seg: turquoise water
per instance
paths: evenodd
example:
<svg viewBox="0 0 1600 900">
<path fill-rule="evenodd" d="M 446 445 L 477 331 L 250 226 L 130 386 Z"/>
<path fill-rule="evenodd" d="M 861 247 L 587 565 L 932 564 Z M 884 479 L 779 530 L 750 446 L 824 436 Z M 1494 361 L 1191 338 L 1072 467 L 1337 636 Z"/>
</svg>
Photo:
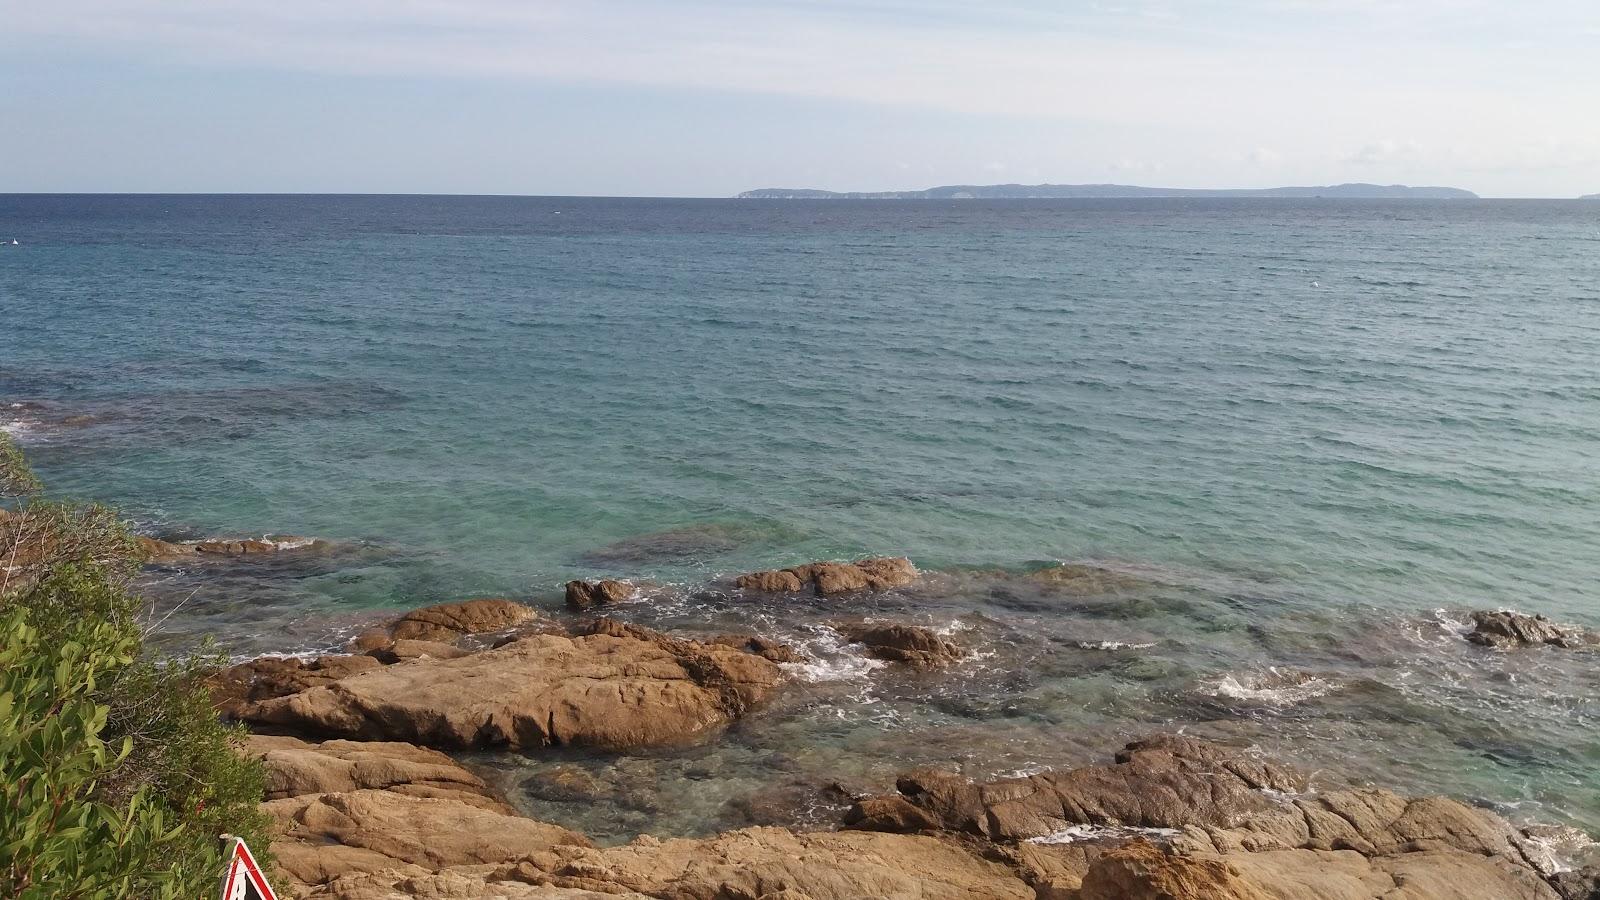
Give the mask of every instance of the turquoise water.
<svg viewBox="0 0 1600 900">
<path fill-rule="evenodd" d="M 855 763 L 868 776 L 955 745 L 975 769 L 1071 763 L 1155 724 L 1237 736 L 1386 783 L 1440 790 L 1600 829 L 1600 745 L 1594 736 L 1593 665 L 1547 655 L 1517 661 L 1467 648 L 1454 630 L 1463 609 L 1509 606 L 1600 626 L 1600 208 L 1561 202 L 1042 201 L 877 203 L 393 197 L 8 197 L 1 206 L 0 284 L 0 403 L 40 402 L 44 409 L 0 410 L 55 492 L 115 504 L 152 534 L 299 532 L 352 545 L 336 558 L 217 571 L 157 573 L 153 592 L 192 598 L 168 624 L 179 642 L 206 631 L 240 654 L 331 646 L 362 615 L 467 595 L 511 594 L 557 611 L 561 581 L 603 573 L 661 583 L 631 617 L 684 629 L 751 621 L 794 640 L 813 640 L 830 616 L 883 614 L 960 628 L 986 661 L 945 684 L 874 674 L 820 680 L 715 747 L 658 762 L 669 772 L 735 751 L 725 801 L 775 752 L 811 735 L 817 772 Z M 934 586 L 883 598 L 760 611 L 704 589 L 729 572 L 866 553 L 903 554 L 938 574 Z M 1050 561 L 1094 562 L 1143 577 L 1150 587 L 1110 600 L 1061 597 L 1014 586 L 1016 575 Z M 1330 688 L 1297 701 L 1240 701 L 1219 683 L 1256 684 L 1273 665 L 1316 674 Z M 626 821 L 690 832 L 728 817 L 677 799 Z M 1076 646 L 1106 639 L 1151 647 L 1113 653 Z M 844 711 L 844 732 L 823 731 L 820 718 Z M 885 739 L 922 728 L 922 748 Z"/>
</svg>

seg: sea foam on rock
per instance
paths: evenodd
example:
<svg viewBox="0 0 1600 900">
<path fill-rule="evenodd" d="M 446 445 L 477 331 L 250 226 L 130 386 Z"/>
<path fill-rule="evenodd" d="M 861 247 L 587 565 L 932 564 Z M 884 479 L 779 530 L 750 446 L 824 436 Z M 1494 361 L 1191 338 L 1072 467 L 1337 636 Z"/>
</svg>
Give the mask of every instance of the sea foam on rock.
<svg viewBox="0 0 1600 900">
<path fill-rule="evenodd" d="M 1585 649 L 1600 646 L 1600 634 L 1574 625 L 1559 625 L 1542 615 L 1528 615 L 1508 610 L 1480 610 L 1472 613 L 1473 630 L 1466 636 L 1469 641 L 1483 646 L 1502 649 L 1547 645 L 1568 649 Z"/>
<path fill-rule="evenodd" d="M 901 624 L 868 623 L 851 625 L 840 625 L 837 629 L 849 642 L 864 645 L 876 658 L 903 663 L 917 669 L 928 669 L 942 667 L 960 659 L 963 653 L 953 642 L 926 628 Z"/>
</svg>

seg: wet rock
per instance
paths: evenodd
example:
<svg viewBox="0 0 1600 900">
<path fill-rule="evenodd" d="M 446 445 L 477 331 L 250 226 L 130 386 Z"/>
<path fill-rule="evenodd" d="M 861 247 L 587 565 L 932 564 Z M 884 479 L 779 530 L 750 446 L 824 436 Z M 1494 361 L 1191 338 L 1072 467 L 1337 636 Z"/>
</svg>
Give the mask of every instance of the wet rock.
<svg viewBox="0 0 1600 900">
<path fill-rule="evenodd" d="M 1564 900 L 1600 900 L 1600 867 L 1591 866 L 1583 869 L 1570 870 L 1554 873 L 1548 880 Z"/>
<path fill-rule="evenodd" d="M 1500 649 L 1510 649 L 1533 646 L 1548 645 L 1569 649 L 1591 648 L 1600 645 L 1600 635 L 1577 626 L 1556 624 L 1542 615 L 1527 615 L 1507 610 L 1477 611 L 1472 613 L 1474 628 L 1467 636 L 1468 640 L 1479 645 Z"/>
<path fill-rule="evenodd" d="M 678 639 L 604 618 L 577 636 L 539 634 L 456 659 L 418 658 L 285 695 L 239 704 L 236 715 L 245 721 L 298 734 L 368 740 L 400 740 L 440 748 L 580 746 L 603 750 L 624 750 L 686 743 L 735 720 L 781 682 L 779 667 L 762 657 L 728 647 Z"/>
<path fill-rule="evenodd" d="M 874 657 L 905 664 L 920 669 L 937 668 L 959 660 L 963 653 L 954 643 L 925 628 L 900 624 L 839 625 L 839 630 L 849 642 L 865 645 Z"/>
<path fill-rule="evenodd" d="M 626 601 L 632 596 L 633 587 L 626 583 L 613 580 L 602 580 L 598 582 L 589 582 L 574 580 L 565 584 L 565 601 L 568 608 L 574 611 L 586 611 L 593 607 L 609 605 Z"/>
<path fill-rule="evenodd" d="M 165 541 L 145 536 L 137 536 L 135 540 L 146 561 L 155 563 L 168 562 L 194 555 L 197 551 L 194 544 L 177 543 Z"/>
<path fill-rule="evenodd" d="M 1152 828 L 1176 828 L 1192 824 L 1228 824 L 1272 805 L 1261 790 L 1298 791 L 1306 785 L 1303 775 L 1255 759 L 1236 750 L 1190 737 L 1164 735 L 1129 744 L 1110 766 L 1092 766 L 974 785 L 950 773 L 922 769 L 900 777 L 896 787 L 904 798 L 932 814 L 942 830 L 971 833 L 995 839 L 1014 840 L 1050 835 L 1077 823 Z"/>
<path fill-rule="evenodd" d="M 502 598 L 487 598 L 441 604 L 407 612 L 390 627 L 390 635 L 396 640 L 416 640 L 448 643 L 464 636 L 502 631 L 525 623 L 537 617 L 536 611 L 526 605 Z"/>
<path fill-rule="evenodd" d="M 1055 592 L 1078 596 L 1092 596 L 1123 593 L 1149 587 L 1148 583 L 1136 577 L 1099 566 L 1069 563 L 1055 566 L 1034 572 L 1028 576 L 1029 580 L 1046 586 Z"/>
<path fill-rule="evenodd" d="M 381 654 L 387 663 L 422 655 L 448 658 L 452 655 L 412 644 L 400 649 L 396 646 L 401 642 L 421 642 L 454 646 L 465 637 L 500 632 L 526 625 L 537 618 L 537 612 L 529 606 L 502 598 L 482 598 L 441 604 L 410 611 L 389 624 L 365 631 L 351 642 L 351 648 L 359 652 Z"/>
<path fill-rule="evenodd" d="M 725 525 L 697 525 L 666 530 L 627 538 L 583 554 L 579 559 L 582 564 L 597 568 L 605 568 L 701 559 L 730 551 L 738 547 L 737 532 Z"/>
<path fill-rule="evenodd" d="M 887 796 L 859 798 L 842 819 L 845 826 L 853 829 L 901 834 L 938 831 L 942 829 L 942 821 L 932 814 L 902 797 Z"/>
<path fill-rule="evenodd" d="M 215 561 L 248 557 L 256 558 L 288 553 L 307 554 L 328 552 L 334 546 L 327 541 L 290 535 L 268 535 L 262 538 L 216 538 L 194 541 L 171 542 L 141 535 L 135 539 L 148 564 L 167 564 L 186 561 Z"/>
<path fill-rule="evenodd" d="M 819 597 L 865 591 L 880 591 L 911 583 L 917 576 L 917 570 L 907 558 L 880 557 L 863 559 L 853 563 L 820 562 L 778 570 L 758 572 L 739 576 L 734 583 L 738 588 L 749 591 L 776 593 L 796 593 L 811 588 Z"/>
<path fill-rule="evenodd" d="M 766 638 L 752 635 L 722 634 L 708 639 L 707 643 L 730 647 L 755 654 L 776 663 L 802 663 L 808 661 L 808 657 L 785 644 Z"/>
<path fill-rule="evenodd" d="M 213 703 L 224 716 L 238 718 L 256 702 L 297 693 L 313 687 L 330 684 L 349 676 L 379 668 L 383 665 L 379 660 L 363 655 L 328 655 L 309 660 L 292 657 L 262 657 L 224 669 L 210 678 L 209 683 Z"/>
</svg>

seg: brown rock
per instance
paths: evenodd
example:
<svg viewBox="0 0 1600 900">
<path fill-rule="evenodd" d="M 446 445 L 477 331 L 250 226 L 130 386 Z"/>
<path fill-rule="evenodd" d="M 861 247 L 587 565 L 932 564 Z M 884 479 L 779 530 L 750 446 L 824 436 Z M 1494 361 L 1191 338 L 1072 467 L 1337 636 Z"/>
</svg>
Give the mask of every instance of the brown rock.
<svg viewBox="0 0 1600 900">
<path fill-rule="evenodd" d="M 785 644 L 763 637 L 751 635 L 723 634 L 708 639 L 707 643 L 730 647 L 758 655 L 775 663 L 799 663 L 808 661 L 808 657 Z"/>
<path fill-rule="evenodd" d="M 261 760 L 267 776 L 264 799 L 275 800 L 308 795 L 379 789 L 410 796 L 449 799 L 510 815 L 514 811 L 490 791 L 484 782 L 443 753 L 405 743 L 333 741 L 316 744 L 290 737 L 253 735 L 248 738 L 243 752 Z"/>
<path fill-rule="evenodd" d="M 1006 840 L 1045 836 L 1077 824 L 1170 828 L 1204 824 L 1227 825 L 1272 805 L 1261 789 L 1290 792 L 1302 790 L 1306 782 L 1300 774 L 1256 760 L 1230 748 L 1183 736 L 1164 735 L 1127 745 L 1112 766 L 1095 766 L 973 785 L 954 775 L 922 769 L 901 777 L 897 786 L 903 797 L 933 814 L 944 830 L 966 832 Z"/>
<path fill-rule="evenodd" d="M 1510 649 L 1532 646 L 1549 645 L 1569 649 L 1589 648 L 1600 644 L 1600 635 L 1572 625 L 1558 625 L 1542 615 L 1531 616 L 1506 610 L 1493 611 L 1477 611 L 1471 614 L 1475 629 L 1466 636 L 1470 642 L 1498 649 Z"/>
<path fill-rule="evenodd" d="M 489 598 L 445 603 L 414 610 L 405 614 L 390 627 L 390 635 L 397 640 L 418 640 L 448 643 L 465 636 L 501 631 L 521 624 L 537 617 L 537 613 L 530 607 L 507 599 Z"/>
<path fill-rule="evenodd" d="M 292 880 L 302 895 L 337 878 L 354 874 L 398 871 L 409 875 L 423 875 L 453 866 L 505 863 L 560 845 L 589 846 L 587 838 L 561 827 L 495 811 L 454 798 L 409 796 L 395 791 L 362 789 L 347 792 L 311 794 L 269 801 L 261 806 L 273 819 L 276 838 L 270 846 L 282 873 Z"/>
<path fill-rule="evenodd" d="M 580 746 L 614 751 L 691 742 L 741 715 L 781 681 L 779 669 L 765 658 L 726 647 L 676 639 L 638 627 L 601 619 L 583 636 L 533 635 L 500 647 L 455 659 L 414 659 L 287 695 L 245 704 L 239 713 L 244 720 L 310 735 L 371 740 L 400 740 L 442 748 Z"/>
<path fill-rule="evenodd" d="M 229 540 L 225 539 L 214 539 L 197 542 L 194 546 L 194 550 L 199 553 L 223 556 L 241 556 L 277 553 L 278 549 L 276 545 L 268 542 L 254 539 Z"/>
<path fill-rule="evenodd" d="M 941 829 L 941 821 L 932 814 L 901 797 L 890 796 L 859 799 L 846 815 L 843 823 L 846 827 L 860 830 L 904 834 L 936 831 Z"/>
<path fill-rule="evenodd" d="M 852 832 L 795 834 L 780 828 L 758 827 L 729 832 L 704 840 L 640 838 L 625 846 L 598 850 L 559 846 L 535 853 L 520 863 L 502 868 L 496 876 L 506 880 L 604 892 L 630 890 L 652 897 L 682 900 L 757 898 L 764 900 L 862 900 L 866 898 L 917 898 L 921 900 L 1034 900 L 1037 893 L 1004 864 L 983 859 L 949 838 Z"/>
<path fill-rule="evenodd" d="M 366 655 L 327 655 L 308 661 L 292 657 L 263 657 L 225 669 L 211 677 L 209 682 L 213 703 L 224 716 L 239 718 L 243 710 L 255 702 L 296 693 L 316 686 L 330 684 L 348 676 L 381 667 L 381 662 Z"/>
<path fill-rule="evenodd" d="M 602 580 L 594 583 L 577 580 L 566 583 L 565 588 L 565 599 L 567 607 L 574 611 L 584 611 L 596 606 L 603 606 L 623 602 L 630 598 L 633 592 L 632 586 L 620 581 L 610 580 Z"/>
<path fill-rule="evenodd" d="M 911 583 L 917 577 L 917 571 L 907 558 L 865 558 L 854 563 L 818 562 L 781 570 L 757 572 L 739 576 L 734 583 L 743 590 L 773 593 L 797 593 L 809 587 L 820 597 L 868 590 L 880 591 Z"/>
<path fill-rule="evenodd" d="M 433 641 L 403 639 L 392 641 L 386 645 L 370 650 L 366 654 L 386 664 L 391 664 L 411 659 L 425 658 L 451 659 L 468 655 L 471 651 L 460 648 L 450 644 Z"/>
<path fill-rule="evenodd" d="M 195 544 L 175 543 L 138 535 L 135 539 L 146 562 L 153 562 L 157 563 L 173 561 L 194 555 L 196 551 Z"/>
<path fill-rule="evenodd" d="M 917 669 L 936 668 L 959 660 L 963 654 L 955 644 L 922 627 L 896 624 L 843 625 L 839 629 L 849 642 L 864 644 L 876 658 L 905 663 Z"/>
<path fill-rule="evenodd" d="M 1098 566 L 1083 564 L 1062 564 L 1031 573 L 1029 579 L 1047 586 L 1056 592 L 1085 597 L 1129 592 L 1148 586 L 1146 582 L 1136 577 Z"/>
<path fill-rule="evenodd" d="M 805 586 L 795 572 L 787 570 L 777 570 L 752 573 L 739 576 L 736 580 L 736 586 L 742 589 L 772 593 L 799 593 Z"/>
<path fill-rule="evenodd" d="M 609 891 L 602 893 L 577 889 L 558 888 L 503 880 L 496 874 L 497 866 L 468 866 L 418 874 L 408 874 L 404 871 L 360 872 L 341 876 L 326 884 L 317 886 L 305 895 L 306 900 L 395 900 L 408 897 L 427 898 L 431 900 L 650 900 L 643 895 L 628 891 Z"/>
<path fill-rule="evenodd" d="M 1487 857 L 1452 849 L 1423 850 L 1390 856 L 1368 857 L 1353 851 L 1297 850 L 1226 854 L 1179 854 L 1165 851 L 1144 841 L 1100 855 L 1084 876 L 1077 900 L 1274 900 L 1304 897 L 1320 900 L 1559 900 L 1554 890 L 1529 869 L 1503 857 Z"/>
</svg>

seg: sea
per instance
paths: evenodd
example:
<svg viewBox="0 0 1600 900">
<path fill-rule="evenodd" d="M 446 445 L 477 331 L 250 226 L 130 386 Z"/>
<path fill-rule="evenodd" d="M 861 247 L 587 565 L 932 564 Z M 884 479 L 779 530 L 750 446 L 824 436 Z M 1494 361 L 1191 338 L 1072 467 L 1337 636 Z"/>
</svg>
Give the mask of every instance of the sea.
<svg viewBox="0 0 1600 900">
<path fill-rule="evenodd" d="M 1446 794 L 1523 821 L 1600 829 L 1600 654 L 1544 649 L 1497 653 L 1464 641 L 1470 610 L 1509 608 L 1600 627 L 1600 204 L 1556 201 L 1260 200 L 785 201 L 413 196 L 0 195 L 0 426 L 20 442 L 53 495 L 116 506 L 140 532 L 170 538 L 288 534 L 327 539 L 333 550 L 222 564 L 155 567 L 142 578 L 158 647 L 177 653 L 207 645 L 233 656 L 326 651 L 399 609 L 476 596 L 512 596 L 567 624 L 561 585 L 570 578 L 626 578 L 639 588 L 612 616 L 685 635 L 753 629 L 808 653 L 778 697 L 712 741 L 653 753 L 489 755 L 476 759 L 526 812 L 613 841 L 759 824 L 830 827 L 855 789 L 886 789 L 900 770 L 936 764 L 982 779 L 1100 762 L 1128 739 L 1174 730 L 1256 747 L 1337 783 Z M 908 555 L 924 577 L 894 592 L 827 599 L 744 596 L 729 583 L 737 572 L 869 555 Z M 916 674 L 866 657 L 836 626 L 864 620 L 918 623 L 950 636 L 968 655 L 949 671 Z"/>
</svg>

